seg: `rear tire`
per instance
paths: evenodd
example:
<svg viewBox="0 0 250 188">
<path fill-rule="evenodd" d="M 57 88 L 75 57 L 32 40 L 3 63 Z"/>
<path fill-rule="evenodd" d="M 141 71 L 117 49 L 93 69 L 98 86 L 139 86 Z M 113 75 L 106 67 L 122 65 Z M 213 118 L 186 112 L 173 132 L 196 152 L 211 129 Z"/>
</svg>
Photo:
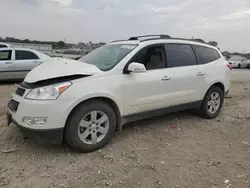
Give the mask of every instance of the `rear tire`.
<svg viewBox="0 0 250 188">
<path fill-rule="evenodd" d="M 221 88 L 217 86 L 212 86 L 206 94 L 203 100 L 200 108 L 200 112 L 201 116 L 207 119 L 213 119 L 217 117 L 221 111 L 224 101 L 224 94 Z"/>
<path fill-rule="evenodd" d="M 81 104 L 73 111 L 68 120 L 66 126 L 65 133 L 65 137 L 67 142 L 72 148 L 77 150 L 77 151 L 85 153 L 92 152 L 104 147 L 112 138 L 115 132 L 116 128 L 116 116 L 112 108 L 106 103 L 101 100 L 92 100 Z"/>
</svg>

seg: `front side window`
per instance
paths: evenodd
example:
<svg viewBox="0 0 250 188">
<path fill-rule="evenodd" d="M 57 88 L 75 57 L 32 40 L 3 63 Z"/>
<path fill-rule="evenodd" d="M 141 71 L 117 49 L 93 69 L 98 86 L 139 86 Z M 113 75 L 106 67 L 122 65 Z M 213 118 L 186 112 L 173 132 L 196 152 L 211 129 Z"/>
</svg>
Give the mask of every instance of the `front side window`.
<svg viewBox="0 0 250 188">
<path fill-rule="evenodd" d="M 161 69 L 166 68 L 164 58 L 164 50 L 165 50 L 163 46 L 161 45 L 155 45 L 157 46 L 153 46 L 145 48 L 141 50 L 132 58 L 131 62 L 135 62 L 143 64 L 146 68 L 146 70 L 150 70 Z"/>
<path fill-rule="evenodd" d="M 193 46 L 197 56 L 198 62 L 200 64 L 204 64 L 212 62 L 217 60 L 220 59 L 220 56 L 217 51 L 211 48 L 207 47 L 194 45 L 195 46 Z"/>
<path fill-rule="evenodd" d="M 32 52 L 28 51 L 16 50 L 16 55 L 15 53 L 16 60 L 29 60 L 40 59 L 36 56 L 38 55 L 36 55 Z"/>
<path fill-rule="evenodd" d="M 191 46 L 190 45 L 182 44 L 166 44 L 167 52 L 167 58 L 168 66 L 169 68 L 174 67 L 178 67 L 196 65 L 197 63 L 196 58 L 193 50 Z"/>
<path fill-rule="evenodd" d="M 12 51 L 10 50 L 3 50 L 5 51 L 0 51 L 0 61 L 6 61 L 11 60 Z"/>
<path fill-rule="evenodd" d="M 134 49 L 138 46 L 137 45 L 131 44 L 108 44 L 98 48 L 79 59 L 79 61 L 89 64 L 94 65 L 103 71 L 107 71 L 110 70 L 116 65 L 127 55 Z"/>
</svg>

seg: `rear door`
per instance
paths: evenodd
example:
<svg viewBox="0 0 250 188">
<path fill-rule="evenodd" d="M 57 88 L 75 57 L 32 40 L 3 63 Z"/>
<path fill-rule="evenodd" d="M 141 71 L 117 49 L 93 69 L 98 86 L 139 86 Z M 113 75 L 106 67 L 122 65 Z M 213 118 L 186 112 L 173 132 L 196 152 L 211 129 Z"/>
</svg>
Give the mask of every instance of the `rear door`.
<svg viewBox="0 0 250 188">
<path fill-rule="evenodd" d="M 202 67 L 198 65 L 196 57 L 193 49 L 191 45 L 187 44 L 181 44 L 175 43 L 173 44 L 166 44 L 167 56 L 167 60 L 168 68 L 173 70 L 174 78 L 174 84 L 173 101 L 174 105 L 178 105 L 183 104 L 195 102 L 201 100 L 201 88 L 203 88 L 205 84 L 205 81 L 203 77 L 204 73 Z"/>
<path fill-rule="evenodd" d="M 202 100 L 206 93 L 209 88 L 214 82 L 215 81 L 217 81 L 228 80 L 222 76 L 227 75 L 228 69 L 225 63 L 226 62 L 224 58 L 221 58 L 220 54 L 214 49 L 208 47 L 196 45 L 192 45 L 193 48 L 196 54 L 200 71 L 201 73 L 202 71 L 203 75 L 199 76 L 199 80 L 203 82 L 204 84 L 201 88 L 201 99 L 202 97 Z"/>
<path fill-rule="evenodd" d="M 13 50 L 1 50 L 0 53 L 0 80 L 3 80 L 12 79 L 14 75 L 13 70 L 14 72 L 13 65 Z"/>
<path fill-rule="evenodd" d="M 31 51 L 25 50 L 15 50 L 15 59 L 13 65 L 15 73 L 16 78 L 25 78 L 26 74 L 31 70 L 37 66 L 41 63 L 41 61 L 37 55 Z"/>
</svg>

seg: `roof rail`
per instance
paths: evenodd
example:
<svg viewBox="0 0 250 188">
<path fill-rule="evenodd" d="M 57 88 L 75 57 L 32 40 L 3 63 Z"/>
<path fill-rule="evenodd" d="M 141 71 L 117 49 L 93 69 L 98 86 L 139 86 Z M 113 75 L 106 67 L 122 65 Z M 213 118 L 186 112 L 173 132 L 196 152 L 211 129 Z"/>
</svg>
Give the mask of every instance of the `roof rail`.
<svg viewBox="0 0 250 188">
<path fill-rule="evenodd" d="M 168 35 L 161 34 L 163 35 L 144 35 L 140 36 L 130 37 L 129 40 L 138 40 L 139 42 L 143 42 L 153 40 L 168 39 L 177 40 L 190 41 L 206 44 L 210 45 L 203 40 L 198 38 L 191 39 L 179 38 L 172 38 Z M 112 42 L 126 41 L 128 40 L 119 40 L 118 41 L 114 41 Z M 140 41 L 140 38 L 144 38 L 146 39 L 141 39 Z"/>
<path fill-rule="evenodd" d="M 161 35 L 144 35 L 140 36 L 130 37 L 129 40 L 139 40 L 139 38 L 156 37 L 159 37 L 163 39 L 166 38 L 164 39 L 168 39 L 172 38 L 168 35 L 163 34 Z M 148 40 L 147 38 L 146 40 Z M 143 41 L 142 39 L 141 41 Z"/>
<path fill-rule="evenodd" d="M 116 40 L 114 41 L 110 42 L 112 43 L 117 42 L 128 41 L 126 40 Z"/>
<path fill-rule="evenodd" d="M 193 39 L 179 38 L 170 38 L 174 40 L 179 40 L 190 41 L 203 43 L 207 43 L 201 39 Z"/>
</svg>

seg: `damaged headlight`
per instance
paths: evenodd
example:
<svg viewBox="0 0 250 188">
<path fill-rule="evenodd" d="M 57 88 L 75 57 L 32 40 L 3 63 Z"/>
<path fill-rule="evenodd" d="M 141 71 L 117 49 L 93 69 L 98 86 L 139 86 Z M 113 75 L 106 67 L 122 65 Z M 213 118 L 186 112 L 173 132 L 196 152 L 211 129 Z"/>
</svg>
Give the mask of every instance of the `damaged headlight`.
<svg viewBox="0 0 250 188">
<path fill-rule="evenodd" d="M 38 100 L 55 100 L 68 88 L 73 84 L 70 82 L 65 82 L 63 83 L 55 84 L 43 87 L 33 89 L 27 94 L 25 98 L 27 99 Z"/>
</svg>

